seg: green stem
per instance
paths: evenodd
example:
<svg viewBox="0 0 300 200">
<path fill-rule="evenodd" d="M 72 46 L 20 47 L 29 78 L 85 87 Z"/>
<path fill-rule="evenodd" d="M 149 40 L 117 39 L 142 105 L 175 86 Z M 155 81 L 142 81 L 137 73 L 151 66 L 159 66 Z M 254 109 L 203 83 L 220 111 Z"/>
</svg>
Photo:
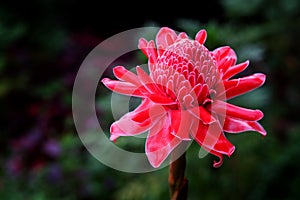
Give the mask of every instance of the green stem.
<svg viewBox="0 0 300 200">
<path fill-rule="evenodd" d="M 188 188 L 188 181 L 185 176 L 186 158 L 186 154 L 184 153 L 176 160 L 170 164 L 169 171 L 169 181 L 170 199 L 173 200 L 187 200 Z M 173 154 L 172 157 L 173 159 Z"/>
</svg>

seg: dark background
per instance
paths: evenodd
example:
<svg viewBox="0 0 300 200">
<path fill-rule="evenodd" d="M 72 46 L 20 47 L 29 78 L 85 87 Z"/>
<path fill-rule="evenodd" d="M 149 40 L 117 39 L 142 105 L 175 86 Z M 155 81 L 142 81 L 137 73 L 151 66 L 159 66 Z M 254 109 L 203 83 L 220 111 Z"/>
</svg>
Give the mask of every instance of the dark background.
<svg viewBox="0 0 300 200">
<path fill-rule="evenodd" d="M 212 168 L 213 156 L 208 156 L 202 159 L 198 158 L 199 145 L 192 145 L 188 151 L 187 176 L 190 182 L 188 199 L 298 199 L 300 183 L 300 126 L 299 122 L 300 100 L 299 58 L 300 34 L 300 4 L 298 0 L 250 0 L 205 1 L 195 4 L 185 2 L 162 5 L 162 2 L 140 2 L 136 4 L 129 2 L 106 2 L 86 1 L 82 2 L 41 0 L 28 2 L 10 1 L 0 3 L 0 118 L 1 124 L 0 155 L 0 199 L 148 199 L 168 199 L 167 168 L 154 172 L 142 174 L 133 174 L 116 171 L 100 163 L 88 153 L 77 136 L 72 117 L 72 87 L 77 72 L 83 60 L 94 47 L 107 38 L 122 31 L 152 24 L 169 27 L 179 31 L 186 31 L 192 38 L 199 29 L 205 28 L 208 33 L 206 45 L 210 50 L 223 45 L 230 45 L 236 52 L 240 62 L 249 59 L 251 64 L 243 75 L 261 71 L 267 75 L 267 80 L 264 86 L 257 90 L 233 100 L 233 103 L 247 107 L 261 109 L 265 114 L 262 124 L 269 134 L 263 139 L 256 133 L 248 133 L 237 135 L 228 135 L 229 140 L 236 146 L 236 151 L 231 158 L 225 158 L 221 168 L 216 169 Z M 108 108 L 110 91 L 104 90 L 97 98 L 97 110 L 108 128 L 112 120 Z M 131 144 L 129 138 L 123 142 L 124 147 L 135 148 L 143 147 L 143 143 Z"/>
</svg>

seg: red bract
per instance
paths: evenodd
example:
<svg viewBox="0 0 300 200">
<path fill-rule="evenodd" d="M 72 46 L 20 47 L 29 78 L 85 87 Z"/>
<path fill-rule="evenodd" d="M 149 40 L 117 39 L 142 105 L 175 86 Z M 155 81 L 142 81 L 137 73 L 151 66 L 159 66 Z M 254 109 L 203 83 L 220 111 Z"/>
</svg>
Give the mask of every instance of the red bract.
<svg viewBox="0 0 300 200">
<path fill-rule="evenodd" d="M 105 77 L 102 81 L 106 87 L 118 93 L 142 98 L 142 103 L 133 111 L 126 114 L 111 125 L 110 131 L 111 135 L 110 139 L 114 141 L 121 136 L 134 136 L 149 131 L 146 141 L 145 150 L 149 161 L 153 167 L 158 167 L 181 142 L 194 139 L 200 146 L 210 153 L 219 157 L 219 161 L 214 163 L 215 168 L 222 164 L 223 154 L 229 156 L 234 152 L 235 148 L 227 139 L 224 132 L 237 133 L 248 131 L 256 131 L 265 136 L 267 131 L 257 122 L 264 116 L 260 110 L 252 110 L 229 104 L 225 100 L 241 95 L 261 86 L 265 80 L 265 75 L 260 73 L 232 80 L 233 76 L 244 70 L 249 64 L 249 60 L 236 65 L 236 54 L 231 48 L 226 46 L 210 51 L 203 45 L 206 39 L 206 31 L 202 30 L 197 33 L 195 40 L 189 39 L 186 33 L 177 34 L 171 29 L 165 27 L 160 29 L 156 37 L 156 44 L 152 40 L 148 42 L 143 37 L 139 41 L 139 47 L 148 58 L 149 75 L 138 66 L 136 68 L 136 74 L 120 66 L 114 67 L 114 75 L 120 80 L 111 80 Z"/>
</svg>

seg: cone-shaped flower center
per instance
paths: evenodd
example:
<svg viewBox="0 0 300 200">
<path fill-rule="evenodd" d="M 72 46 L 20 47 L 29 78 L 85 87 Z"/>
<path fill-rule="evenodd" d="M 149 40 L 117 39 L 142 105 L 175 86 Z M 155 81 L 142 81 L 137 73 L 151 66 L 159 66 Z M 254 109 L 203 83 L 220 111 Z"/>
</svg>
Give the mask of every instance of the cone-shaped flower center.
<svg viewBox="0 0 300 200">
<path fill-rule="evenodd" d="M 186 39 L 179 40 L 181 41 L 176 42 L 163 51 L 158 57 L 156 65 L 151 72 L 151 77 L 162 89 L 167 95 L 179 104 L 184 106 L 181 108 L 188 108 L 201 105 L 206 102 L 215 91 L 214 88 L 218 80 L 219 74 L 214 57 L 210 53 L 207 48 L 200 44 L 198 41 Z"/>
</svg>

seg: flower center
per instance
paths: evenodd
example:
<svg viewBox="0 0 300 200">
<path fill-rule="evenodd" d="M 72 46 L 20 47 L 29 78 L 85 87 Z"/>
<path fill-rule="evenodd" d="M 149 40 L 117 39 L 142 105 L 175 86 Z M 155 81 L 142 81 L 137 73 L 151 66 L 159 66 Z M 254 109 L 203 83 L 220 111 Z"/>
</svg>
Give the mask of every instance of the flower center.
<svg viewBox="0 0 300 200">
<path fill-rule="evenodd" d="M 151 74 L 152 79 L 158 84 L 165 93 L 175 101 L 187 108 L 202 105 L 215 92 L 214 87 L 216 83 L 219 79 L 219 75 L 215 60 L 207 48 L 196 41 L 187 39 L 181 39 L 180 41 L 176 42 L 170 46 L 159 56 L 155 67 Z"/>
</svg>

